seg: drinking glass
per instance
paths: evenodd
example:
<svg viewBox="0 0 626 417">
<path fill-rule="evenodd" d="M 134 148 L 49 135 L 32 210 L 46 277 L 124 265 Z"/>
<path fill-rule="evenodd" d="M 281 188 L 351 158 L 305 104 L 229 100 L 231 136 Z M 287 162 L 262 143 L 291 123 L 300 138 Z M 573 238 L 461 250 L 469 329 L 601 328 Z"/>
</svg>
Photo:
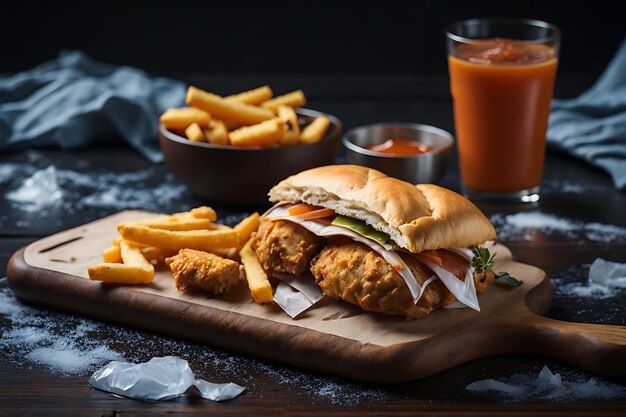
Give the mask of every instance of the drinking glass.
<svg viewBox="0 0 626 417">
<path fill-rule="evenodd" d="M 538 200 L 545 153 L 545 138 L 559 53 L 560 31 L 556 26 L 542 21 L 526 19 L 472 19 L 451 24 L 447 30 L 447 45 L 450 87 L 454 105 L 454 116 L 463 193 L 470 199 L 494 202 L 534 202 Z"/>
</svg>

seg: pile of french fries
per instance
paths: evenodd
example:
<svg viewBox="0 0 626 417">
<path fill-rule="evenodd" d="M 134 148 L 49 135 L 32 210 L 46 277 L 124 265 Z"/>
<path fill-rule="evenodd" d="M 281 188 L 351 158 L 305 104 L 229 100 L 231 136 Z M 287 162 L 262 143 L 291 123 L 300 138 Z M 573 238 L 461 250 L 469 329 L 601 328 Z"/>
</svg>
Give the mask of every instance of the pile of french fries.
<svg viewBox="0 0 626 417">
<path fill-rule="evenodd" d="M 294 109 L 305 105 L 307 99 L 301 89 L 274 98 L 272 89 L 267 85 L 252 90 L 224 97 L 190 86 L 187 91 L 186 102 L 190 107 L 169 109 L 160 117 L 160 121 L 168 129 L 186 136 L 190 141 L 211 143 L 221 145 L 264 147 L 279 146 L 288 146 L 315 143 L 323 138 L 330 124 L 328 117 L 324 115 L 317 117 L 309 124 L 301 129 Z"/>
<path fill-rule="evenodd" d="M 218 216 L 212 208 L 204 206 L 185 212 L 122 223 L 117 228 L 120 236 L 113 240 L 113 245 L 105 250 L 102 255 L 104 263 L 88 267 L 89 279 L 110 283 L 129 284 L 150 284 L 154 278 L 155 267 L 163 263 L 166 258 L 173 256 L 183 249 L 193 249 L 212 253 L 222 257 L 239 261 L 243 264 L 250 291 L 255 301 L 262 303 L 273 301 L 272 288 L 267 276 L 261 267 L 254 251 L 251 247 L 253 234 L 259 227 L 259 214 L 254 212 L 232 228 L 215 222 Z"/>
</svg>

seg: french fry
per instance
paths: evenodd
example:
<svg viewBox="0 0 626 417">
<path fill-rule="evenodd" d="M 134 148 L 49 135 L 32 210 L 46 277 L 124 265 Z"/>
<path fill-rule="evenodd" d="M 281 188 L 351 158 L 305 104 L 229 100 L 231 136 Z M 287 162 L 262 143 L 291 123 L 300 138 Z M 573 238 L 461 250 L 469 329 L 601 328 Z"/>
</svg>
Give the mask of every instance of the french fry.
<svg viewBox="0 0 626 417">
<path fill-rule="evenodd" d="M 152 265 L 147 261 L 142 252 L 142 248 L 139 247 L 123 239 L 120 243 L 121 257 L 125 265 L 131 265 L 145 268 L 154 270 Z"/>
<path fill-rule="evenodd" d="M 239 238 L 239 242 L 247 242 L 250 238 L 253 232 L 257 230 L 260 224 L 260 217 L 258 212 L 255 212 L 250 215 L 244 219 L 238 224 L 233 228 L 238 234 Z"/>
<path fill-rule="evenodd" d="M 190 216 L 174 216 L 168 216 L 158 217 L 153 219 L 141 220 L 129 222 L 126 224 L 131 224 L 140 225 L 156 229 L 160 229 L 174 231 L 182 231 L 193 230 L 210 229 L 212 224 L 211 219 L 201 218 L 197 218 Z"/>
<path fill-rule="evenodd" d="M 206 142 L 206 138 L 203 131 L 197 123 L 192 123 L 190 126 L 185 129 L 185 134 L 187 138 L 191 141 L 196 142 Z"/>
<path fill-rule="evenodd" d="M 243 103 L 253 105 L 258 105 L 272 98 L 273 92 L 269 86 L 266 85 L 261 87 L 247 91 L 241 93 L 228 96 L 223 98 L 227 101 Z"/>
<path fill-rule="evenodd" d="M 149 227 L 173 230 L 185 230 L 185 224 L 189 224 L 188 230 L 194 230 L 193 225 L 196 229 L 209 228 L 211 223 L 217 220 L 217 214 L 211 207 L 205 206 L 201 206 L 188 211 L 175 213 L 171 215 L 164 215 L 150 218 L 131 221 L 126 223 L 145 225 Z M 119 238 L 117 238 L 112 242 L 119 245 Z M 173 224 L 180 224 L 178 229 Z M 171 228 L 165 227 L 172 224 Z"/>
<path fill-rule="evenodd" d="M 271 146 L 280 140 L 283 136 L 285 132 L 285 124 L 280 118 L 273 118 L 264 122 L 251 126 L 242 127 L 229 133 L 229 140 L 232 145 L 241 146 Z"/>
<path fill-rule="evenodd" d="M 106 263 L 122 263 L 121 253 L 120 246 L 115 244 L 105 250 L 102 254 L 103 260 Z"/>
<path fill-rule="evenodd" d="M 126 224 L 119 224 L 118 231 L 125 240 L 138 243 L 176 251 L 187 248 L 210 252 L 215 249 L 229 248 L 238 246 L 238 235 L 236 231 L 232 230 L 202 230 L 174 231 L 159 229 L 155 229 L 140 225 Z"/>
<path fill-rule="evenodd" d="M 226 127 L 225 123 L 219 120 L 213 120 L 209 123 L 209 127 L 207 133 L 208 142 L 213 144 L 222 145 L 228 145 L 228 131 Z"/>
<path fill-rule="evenodd" d="M 253 238 L 249 239 L 240 252 L 241 262 L 243 265 L 246 275 L 247 282 L 253 298 L 258 303 L 268 303 L 273 301 L 273 297 L 272 288 L 268 278 L 259 262 L 256 254 L 251 246 Z"/>
<path fill-rule="evenodd" d="M 187 104 L 210 113 L 212 116 L 224 121 L 229 121 L 245 125 L 254 125 L 273 118 L 275 114 L 271 110 L 238 102 L 228 101 L 217 95 L 204 91 L 190 85 L 187 91 L 186 100 Z"/>
<path fill-rule="evenodd" d="M 177 252 L 170 250 L 163 249 L 150 246 L 145 246 L 141 248 L 141 253 L 150 264 L 155 265 L 159 264 L 165 260 L 165 258 L 170 257 L 176 254 Z"/>
<path fill-rule="evenodd" d="M 300 143 L 308 144 L 317 142 L 322 139 L 326 132 L 329 126 L 330 122 L 327 116 L 322 115 L 313 120 L 310 124 L 303 129 L 300 135 L 299 139 Z"/>
<path fill-rule="evenodd" d="M 277 112 L 278 117 L 285 123 L 285 132 L 283 136 L 280 141 L 281 144 L 286 145 L 295 145 L 298 141 L 300 133 L 300 129 L 296 113 L 295 112 L 292 107 L 284 106 L 279 106 Z"/>
<path fill-rule="evenodd" d="M 133 265 L 128 265 L 120 263 L 105 263 L 88 267 L 89 279 L 111 283 L 138 284 L 148 284 L 153 280 L 154 274 L 154 269 L 151 264 L 149 268 Z"/>
<path fill-rule="evenodd" d="M 162 261 L 167 257 L 173 256 L 177 252 L 169 250 L 166 250 L 154 247 L 136 243 L 132 243 L 137 247 L 140 248 L 143 255 L 148 262 L 154 265 Z M 114 239 L 113 244 L 117 247 L 119 252 L 119 246 L 123 240 L 121 237 L 119 237 Z M 120 264 L 122 261 L 120 253 L 119 262 Z M 116 261 L 111 261 L 105 259 L 105 262 L 114 262 Z"/>
<path fill-rule="evenodd" d="M 217 219 L 217 215 L 215 211 L 210 207 L 206 206 L 202 206 L 200 207 L 194 208 L 189 212 L 193 217 L 198 218 L 203 218 L 208 219 L 214 223 Z"/>
<path fill-rule="evenodd" d="M 195 123 L 202 127 L 206 127 L 211 119 L 211 115 L 205 111 L 192 107 L 185 108 L 173 108 L 166 111 L 160 116 L 160 120 L 168 129 L 173 130 L 171 129 L 184 130 L 192 124 Z"/>
<path fill-rule="evenodd" d="M 262 108 L 271 110 L 276 113 L 280 106 L 299 107 L 303 107 L 306 103 L 306 98 L 302 90 L 297 90 L 290 93 L 273 98 L 262 103 L 261 106 Z"/>
<path fill-rule="evenodd" d="M 117 237 L 113 239 L 113 244 L 119 246 L 120 246 L 123 239 L 122 237 Z M 141 244 L 134 242 L 134 245 L 139 247 L 142 248 L 147 248 L 150 246 Z"/>
</svg>

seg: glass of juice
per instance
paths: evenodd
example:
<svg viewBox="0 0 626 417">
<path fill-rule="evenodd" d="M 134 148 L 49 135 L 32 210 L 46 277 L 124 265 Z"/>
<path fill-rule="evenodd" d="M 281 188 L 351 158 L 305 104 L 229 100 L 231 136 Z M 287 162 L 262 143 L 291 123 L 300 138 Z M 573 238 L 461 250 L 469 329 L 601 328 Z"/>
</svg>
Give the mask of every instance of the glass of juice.
<svg viewBox="0 0 626 417">
<path fill-rule="evenodd" d="M 545 152 L 545 137 L 559 53 L 560 31 L 556 26 L 542 21 L 525 19 L 473 19 L 451 24 L 447 31 L 447 46 L 451 93 L 454 105 L 454 116 L 463 192 L 469 199 L 495 202 L 534 202 L 538 200 Z"/>
</svg>

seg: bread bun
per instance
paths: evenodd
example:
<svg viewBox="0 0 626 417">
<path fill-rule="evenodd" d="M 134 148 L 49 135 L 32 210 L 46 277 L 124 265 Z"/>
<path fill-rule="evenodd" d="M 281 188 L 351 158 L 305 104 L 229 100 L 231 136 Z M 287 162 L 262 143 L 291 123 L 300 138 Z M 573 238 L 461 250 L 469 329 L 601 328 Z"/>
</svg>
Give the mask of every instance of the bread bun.
<svg viewBox="0 0 626 417">
<path fill-rule="evenodd" d="M 496 234 L 493 225 L 475 205 L 457 193 L 432 184 L 422 184 L 414 185 L 388 176 L 379 171 L 366 167 L 350 165 L 331 165 L 308 170 L 287 178 L 272 188 L 268 194 L 272 202 L 290 201 L 294 202 L 299 201 L 309 204 L 331 208 L 339 214 L 363 220 L 377 230 L 389 234 L 397 245 L 414 253 L 429 250 L 448 248 L 467 247 L 496 239 Z"/>
</svg>

